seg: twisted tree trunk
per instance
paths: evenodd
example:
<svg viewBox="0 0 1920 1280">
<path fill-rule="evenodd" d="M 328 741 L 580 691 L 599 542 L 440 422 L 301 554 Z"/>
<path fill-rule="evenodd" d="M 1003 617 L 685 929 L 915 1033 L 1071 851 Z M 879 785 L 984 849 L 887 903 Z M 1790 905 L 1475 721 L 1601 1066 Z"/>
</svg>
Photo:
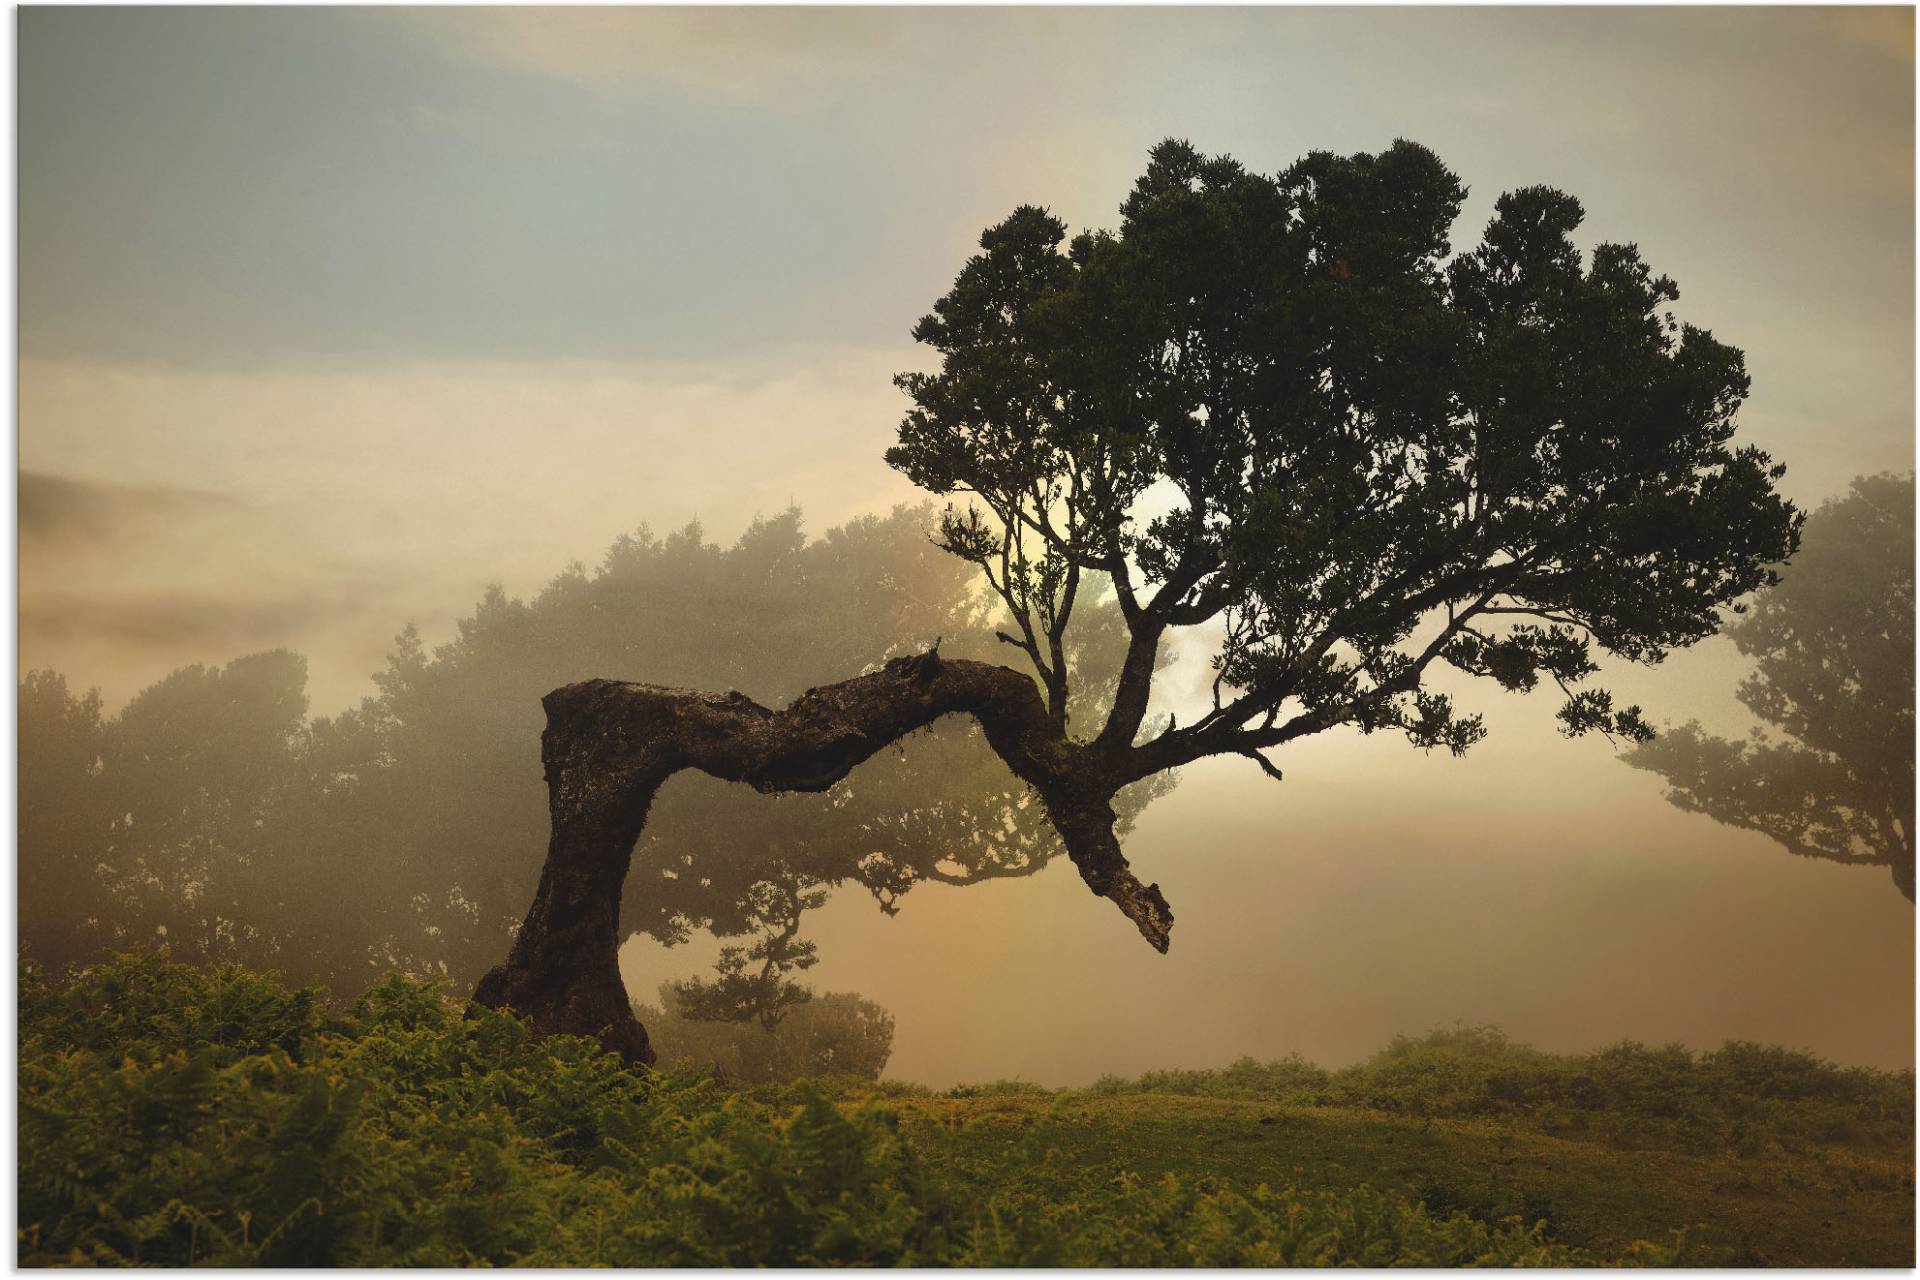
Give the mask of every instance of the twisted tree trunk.
<svg viewBox="0 0 1920 1280">
<path fill-rule="evenodd" d="M 810 691 L 783 711 L 772 711 L 737 693 L 716 695 L 604 680 L 565 686 L 542 699 L 549 722 L 541 740 L 551 819 L 550 847 L 536 895 L 507 960 L 480 980 L 474 999 L 483 1006 L 512 1009 L 531 1018 L 535 1035 L 591 1035 L 635 1064 L 655 1060 L 644 1029 L 635 1018 L 617 967 L 619 904 L 630 858 L 657 789 L 673 774 L 688 767 L 767 791 L 824 791 L 877 751 L 945 714 L 968 713 L 978 720 L 992 749 L 1039 794 L 1069 855 L 1093 893 L 1112 899 L 1158 950 L 1166 951 L 1173 917 L 1157 885 L 1140 885 L 1119 849 L 1111 804 L 1119 773 L 1106 756 L 1067 739 L 1056 729 L 1031 679 L 1009 668 L 964 660 L 942 660 L 936 652 L 890 661 L 881 671 Z"/>
</svg>

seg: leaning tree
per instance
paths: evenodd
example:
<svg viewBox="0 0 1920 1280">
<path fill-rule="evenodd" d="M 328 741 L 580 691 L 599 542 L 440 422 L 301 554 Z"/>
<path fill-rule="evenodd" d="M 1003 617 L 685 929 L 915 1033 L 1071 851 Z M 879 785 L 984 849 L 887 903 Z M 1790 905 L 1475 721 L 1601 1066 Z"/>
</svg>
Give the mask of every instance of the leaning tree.
<svg viewBox="0 0 1920 1280">
<path fill-rule="evenodd" d="M 524 602 L 491 589 L 451 640 L 430 652 L 407 636 L 377 681 L 380 695 L 315 732 L 339 796 L 313 825 L 322 840 L 347 829 L 355 852 L 394 903 L 387 913 L 392 945 L 379 965 L 437 972 L 471 984 L 501 958 L 538 884 L 547 819 L 546 793 L 533 761 L 544 691 L 592 675 L 739 689 L 779 706 L 819 681 L 858 674 L 943 636 L 943 652 L 976 659 L 994 656 L 993 614 L 970 569 L 928 543 L 938 515 L 929 501 L 806 535 L 797 509 L 756 521 L 731 545 L 713 544 L 698 527 L 620 538 L 593 572 L 575 565 Z M 890 915 L 918 883 L 972 884 L 1035 873 L 1055 856 L 1057 841 L 1023 786 L 977 743 L 973 723 L 956 719 L 873 761 L 851 785 L 828 795 L 747 796 L 706 776 L 684 775 L 662 791 L 634 851 L 618 931 L 672 945 L 703 932 L 723 939 L 719 974 L 676 993 L 675 1008 L 693 1015 L 773 1021 L 805 994 L 795 978 L 815 961 L 804 918 L 838 885 L 861 887 Z M 1069 650 L 1075 668 L 1095 675 L 1075 714 L 1093 715 L 1125 652 L 1125 628 L 1109 596 L 1084 602 Z M 1119 797 L 1123 824 L 1168 787 L 1156 777 Z"/>
<path fill-rule="evenodd" d="M 926 652 L 808 692 L 778 711 L 744 697 L 595 679 L 548 693 L 542 748 L 552 830 L 539 888 L 508 958 L 481 981 L 475 999 L 529 1014 L 536 1033 L 589 1033 L 635 1060 L 648 1055 L 615 966 L 619 904 L 631 852 L 661 783 L 685 769 L 771 791 L 826 791 L 885 746 L 946 715 L 971 715 L 991 749 L 1037 797 L 1082 878 L 1164 952 L 1174 918 L 1162 891 L 1132 874 L 1115 833 L 1114 795 L 1128 784 L 1210 756 L 1244 756 L 1278 778 L 1269 750 L 1338 726 L 1402 732 L 1417 746 L 1463 752 L 1483 736 L 1483 723 L 1425 684 L 1436 662 L 1518 691 L 1553 682 L 1564 732 L 1647 737 L 1641 714 L 1588 684 L 1598 652 L 1647 663 L 1714 633 L 1720 608 L 1764 583 L 1796 546 L 1799 515 L 1774 489 L 1783 469 L 1732 437 L 1749 382 L 1741 353 L 1670 315 L 1678 291 L 1629 245 L 1573 246 L 1582 206 L 1566 193 L 1535 187 L 1502 196 L 1479 247 L 1453 258 L 1448 240 L 1465 188 L 1428 150 L 1400 141 L 1379 155 L 1313 154 L 1273 177 L 1171 140 L 1159 146 L 1123 207 L 1119 230 L 1074 236 L 1046 210 L 1023 206 L 993 229 L 913 335 L 940 355 L 938 371 L 897 378 L 912 402 L 887 461 L 933 493 L 963 497 L 942 519 L 940 545 L 979 570 L 1012 619 L 1001 633 L 1029 672 Z M 1129 635 L 1099 723 L 1069 716 L 1076 678 L 1067 628 L 1095 576 L 1109 581 Z M 1184 722 L 1147 716 L 1155 669 L 1171 636 L 1184 629 L 1214 641 L 1212 699 Z"/>
</svg>

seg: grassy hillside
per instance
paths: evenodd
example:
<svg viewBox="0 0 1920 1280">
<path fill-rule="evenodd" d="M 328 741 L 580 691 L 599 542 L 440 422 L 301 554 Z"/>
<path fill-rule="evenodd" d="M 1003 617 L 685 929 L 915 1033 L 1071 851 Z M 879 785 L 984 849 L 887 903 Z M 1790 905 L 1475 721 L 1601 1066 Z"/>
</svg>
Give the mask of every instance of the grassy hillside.
<svg viewBox="0 0 1920 1280">
<path fill-rule="evenodd" d="M 534 1045 L 511 1017 L 463 1017 L 431 990 L 393 978 L 342 1010 L 246 971 L 201 972 L 148 957 L 125 959 L 57 992 L 28 970 L 21 983 L 19 1261 L 28 1265 L 128 1263 L 294 1265 L 907 1263 L 1009 1265 L 1909 1264 L 1913 1261 L 1913 1077 L 1833 1068 L 1803 1055 L 1739 1044 L 1705 1056 L 1627 1046 L 1577 1058 L 1537 1054 L 1479 1030 L 1398 1041 L 1364 1066 L 1329 1073 L 1297 1060 L 1103 1082 L 1078 1092 L 1003 1085 L 945 1091 L 823 1081 L 729 1093 L 688 1074 L 630 1075 L 582 1042 Z"/>
</svg>

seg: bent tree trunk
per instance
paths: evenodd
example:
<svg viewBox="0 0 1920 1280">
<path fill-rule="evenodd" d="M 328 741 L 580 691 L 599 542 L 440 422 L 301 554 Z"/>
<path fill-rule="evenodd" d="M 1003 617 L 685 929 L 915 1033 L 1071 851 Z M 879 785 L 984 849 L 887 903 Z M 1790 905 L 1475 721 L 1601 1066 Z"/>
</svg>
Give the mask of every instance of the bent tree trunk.
<svg viewBox="0 0 1920 1280">
<path fill-rule="evenodd" d="M 542 699 L 549 720 L 541 742 L 551 821 L 550 848 L 535 897 L 506 961 L 489 972 L 475 989 L 475 1002 L 528 1016 L 535 1035 L 571 1034 L 595 1037 L 633 1064 L 655 1060 L 644 1029 L 635 1018 L 617 967 L 619 905 L 632 853 L 658 788 L 676 772 L 690 768 L 767 791 L 825 791 L 875 752 L 946 714 L 973 714 L 995 753 L 1037 792 L 1071 859 L 1094 894 L 1112 899 L 1159 951 L 1167 948 L 1173 916 L 1157 885 L 1140 885 L 1119 849 L 1111 803 L 1118 771 L 1101 756 L 1057 731 L 1031 679 L 1007 667 L 941 657 L 936 652 L 890 661 L 878 672 L 809 691 L 783 711 L 772 711 L 737 693 L 716 695 L 604 680 L 565 686 Z"/>
</svg>

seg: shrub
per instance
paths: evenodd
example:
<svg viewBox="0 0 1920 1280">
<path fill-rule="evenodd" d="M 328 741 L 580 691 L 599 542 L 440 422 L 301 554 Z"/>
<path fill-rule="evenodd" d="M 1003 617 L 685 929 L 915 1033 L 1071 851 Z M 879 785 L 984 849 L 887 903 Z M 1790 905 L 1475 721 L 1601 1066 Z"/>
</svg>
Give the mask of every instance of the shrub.
<svg viewBox="0 0 1920 1280">
<path fill-rule="evenodd" d="M 801 1078 L 842 1076 L 869 1081 L 878 1080 L 891 1054 L 895 1020 L 879 1004 L 852 993 L 824 993 L 790 1007 L 771 1030 L 756 1022 L 709 1021 L 690 1017 L 673 983 L 661 985 L 659 1006 L 636 1005 L 635 1013 L 647 1030 L 661 1064 L 711 1070 L 722 1083 L 745 1086 L 793 1081 Z"/>
</svg>

